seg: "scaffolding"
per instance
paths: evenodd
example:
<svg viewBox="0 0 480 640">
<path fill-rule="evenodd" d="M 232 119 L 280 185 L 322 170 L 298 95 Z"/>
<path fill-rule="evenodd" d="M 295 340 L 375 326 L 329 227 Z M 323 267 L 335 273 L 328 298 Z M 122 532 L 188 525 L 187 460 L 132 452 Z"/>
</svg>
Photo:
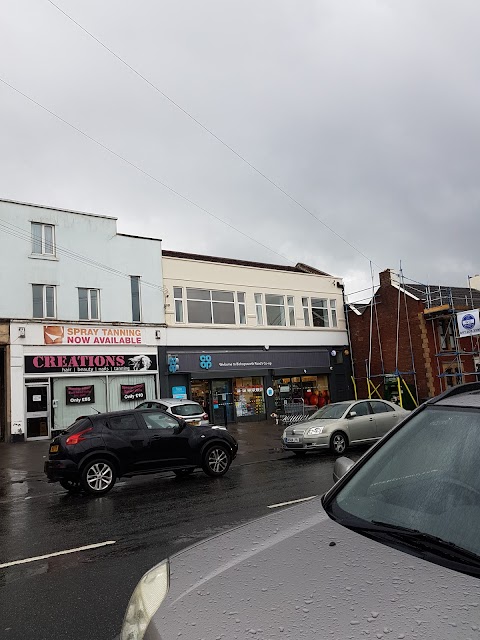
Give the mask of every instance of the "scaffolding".
<svg viewBox="0 0 480 640">
<path fill-rule="evenodd" d="M 461 348 L 457 322 L 457 312 L 475 309 L 475 303 L 469 277 L 469 294 L 454 295 L 451 287 L 432 287 L 428 284 L 425 288 L 425 304 L 424 315 L 425 319 L 431 322 L 435 348 L 436 367 L 441 391 L 445 391 L 450 387 L 469 381 L 467 377 L 474 376 L 477 380 L 480 375 L 479 371 L 465 372 L 464 357 L 471 356 L 473 364 L 480 363 L 480 352 L 479 337 L 470 336 L 470 343 L 471 347 L 468 351 Z M 441 327 L 441 332 L 437 331 Z"/>
</svg>

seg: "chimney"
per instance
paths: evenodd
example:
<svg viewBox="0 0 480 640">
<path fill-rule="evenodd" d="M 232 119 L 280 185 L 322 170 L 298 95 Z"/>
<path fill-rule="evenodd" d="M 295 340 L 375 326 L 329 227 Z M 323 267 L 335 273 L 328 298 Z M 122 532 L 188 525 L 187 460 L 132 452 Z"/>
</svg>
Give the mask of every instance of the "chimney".
<svg viewBox="0 0 480 640">
<path fill-rule="evenodd" d="M 397 274 L 391 269 L 387 269 L 379 273 L 380 287 L 387 287 L 393 285 L 399 285 L 399 279 Z"/>
</svg>

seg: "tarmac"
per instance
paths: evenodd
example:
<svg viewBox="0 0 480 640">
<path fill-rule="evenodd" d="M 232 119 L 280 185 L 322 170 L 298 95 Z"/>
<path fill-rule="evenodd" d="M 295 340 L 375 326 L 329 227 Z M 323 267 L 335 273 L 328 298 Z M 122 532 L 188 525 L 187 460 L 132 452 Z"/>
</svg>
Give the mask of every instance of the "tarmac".
<svg viewBox="0 0 480 640">
<path fill-rule="evenodd" d="M 235 438 L 239 445 L 238 455 L 233 464 L 252 464 L 273 459 L 279 459 L 293 455 L 282 450 L 281 437 L 284 427 L 276 424 L 272 421 L 268 421 L 232 424 L 228 426 L 228 430 Z M 0 483 L 10 483 L 23 482 L 28 478 L 32 479 L 36 478 L 40 479 L 45 477 L 43 471 L 44 463 L 48 456 L 50 440 L 43 440 L 39 441 L 29 441 L 21 443 L 0 443 Z"/>
</svg>

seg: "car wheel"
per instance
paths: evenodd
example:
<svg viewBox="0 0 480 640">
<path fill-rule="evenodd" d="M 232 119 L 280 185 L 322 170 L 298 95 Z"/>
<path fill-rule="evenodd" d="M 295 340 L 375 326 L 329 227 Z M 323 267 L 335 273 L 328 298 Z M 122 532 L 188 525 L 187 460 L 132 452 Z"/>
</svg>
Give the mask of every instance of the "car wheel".
<svg viewBox="0 0 480 640">
<path fill-rule="evenodd" d="M 66 479 L 62 479 L 61 481 L 60 479 L 60 484 L 64 489 L 70 493 L 76 493 L 80 492 L 81 489 L 79 481 L 77 481 Z"/>
<path fill-rule="evenodd" d="M 113 488 L 116 480 L 116 471 L 113 463 L 106 459 L 94 459 L 86 464 L 82 471 L 80 484 L 83 490 L 93 495 L 104 495 Z"/>
<path fill-rule="evenodd" d="M 192 474 L 194 474 L 193 473 L 195 469 L 193 468 L 182 468 L 184 469 L 180 469 L 174 470 L 174 473 L 177 477 L 182 478 L 186 477 Z"/>
<path fill-rule="evenodd" d="M 347 447 L 348 443 L 346 436 L 341 432 L 336 432 L 332 435 L 330 443 L 330 447 L 333 453 L 337 455 L 340 455 L 344 453 Z"/>
<path fill-rule="evenodd" d="M 293 453 L 297 456 L 302 457 L 306 455 L 306 451 L 293 451 Z"/>
<path fill-rule="evenodd" d="M 203 456 L 202 467 L 204 472 L 208 475 L 215 477 L 223 476 L 228 470 L 232 460 L 230 451 L 224 445 L 217 444 L 207 449 Z"/>
</svg>

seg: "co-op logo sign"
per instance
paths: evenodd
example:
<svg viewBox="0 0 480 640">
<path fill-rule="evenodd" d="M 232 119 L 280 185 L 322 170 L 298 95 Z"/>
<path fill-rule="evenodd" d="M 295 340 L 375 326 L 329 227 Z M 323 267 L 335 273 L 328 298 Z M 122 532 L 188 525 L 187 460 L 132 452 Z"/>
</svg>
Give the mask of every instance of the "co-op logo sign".
<svg viewBox="0 0 480 640">
<path fill-rule="evenodd" d="M 207 370 L 212 368 L 212 356 L 210 355 L 200 355 L 199 358 L 199 363 L 201 368 Z"/>
</svg>

